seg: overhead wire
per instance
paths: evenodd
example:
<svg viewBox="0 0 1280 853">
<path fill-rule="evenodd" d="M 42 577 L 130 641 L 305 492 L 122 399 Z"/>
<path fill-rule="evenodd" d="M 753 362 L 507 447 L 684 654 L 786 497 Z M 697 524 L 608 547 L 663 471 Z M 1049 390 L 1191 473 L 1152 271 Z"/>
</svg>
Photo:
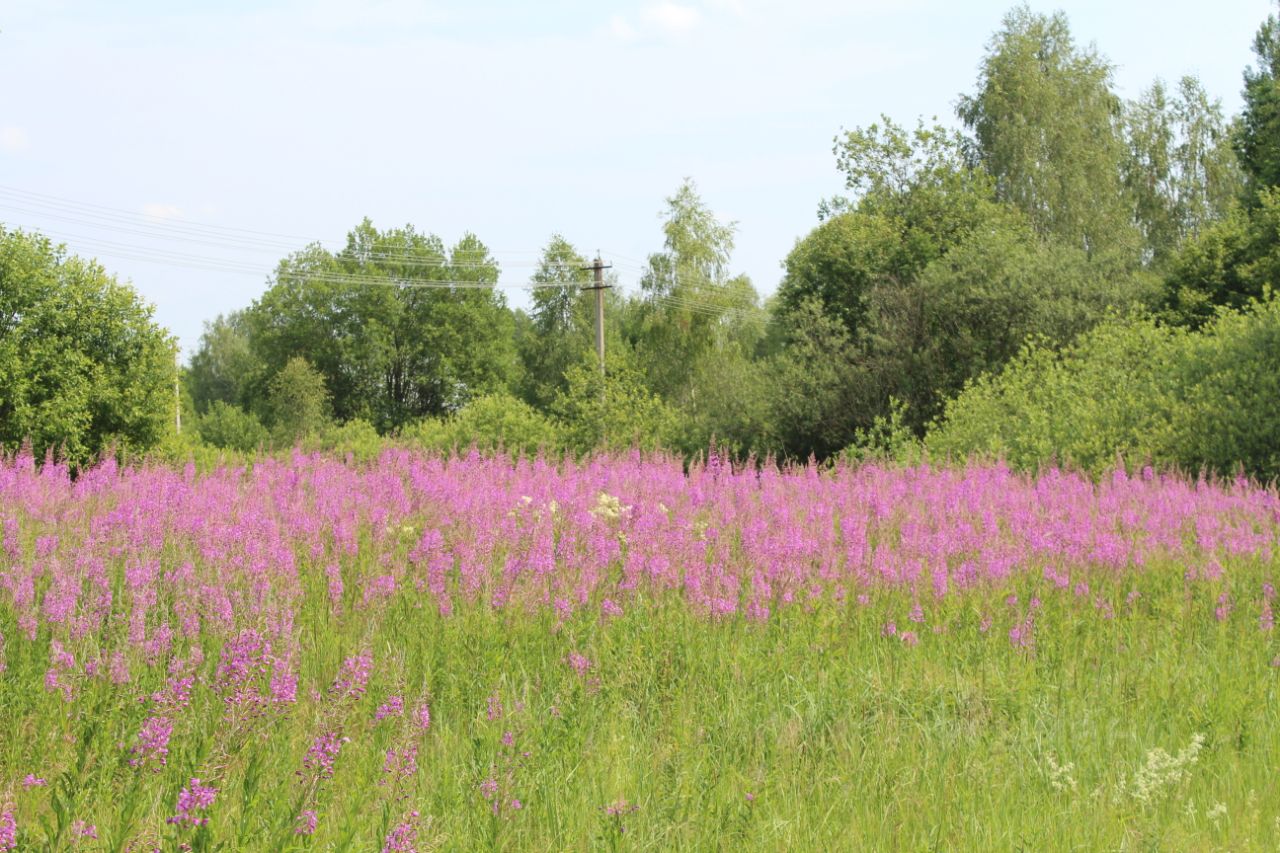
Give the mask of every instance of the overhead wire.
<svg viewBox="0 0 1280 853">
<path fill-rule="evenodd" d="M 281 233 L 187 221 L 158 221 L 150 215 L 0 185 L 0 209 L 76 224 L 108 232 L 155 240 L 167 240 L 243 253 L 278 253 L 291 250 L 295 257 L 300 254 L 296 241 L 307 241 L 305 249 L 316 244 L 335 257 L 343 258 L 346 248 L 335 252 L 324 248 L 321 241 Z M 209 271 L 256 275 L 335 284 L 436 288 L 492 288 L 531 290 L 582 285 L 588 282 L 543 282 L 479 281 L 471 279 L 440 279 L 347 273 L 336 271 L 283 272 L 278 269 L 264 270 L 260 262 L 237 258 L 204 256 L 162 247 L 140 245 L 52 230 L 49 235 L 97 248 L 102 256 Z M 420 250 L 357 252 L 358 260 L 378 262 L 406 269 L 473 270 L 531 267 L 561 272 L 578 269 L 569 265 L 530 261 L 498 260 L 487 247 L 488 260 L 481 262 L 423 257 Z M 686 293 L 651 293 L 637 287 L 631 297 L 709 317 L 746 316 L 756 306 L 728 305 Z M 684 276 L 673 269 L 667 274 L 670 280 L 706 297 L 717 293 L 740 301 L 742 294 L 718 283 Z M 653 270 L 647 263 L 610 252 L 616 266 L 630 269 L 639 279 Z M 533 255 L 535 250 L 518 250 L 509 254 Z"/>
</svg>

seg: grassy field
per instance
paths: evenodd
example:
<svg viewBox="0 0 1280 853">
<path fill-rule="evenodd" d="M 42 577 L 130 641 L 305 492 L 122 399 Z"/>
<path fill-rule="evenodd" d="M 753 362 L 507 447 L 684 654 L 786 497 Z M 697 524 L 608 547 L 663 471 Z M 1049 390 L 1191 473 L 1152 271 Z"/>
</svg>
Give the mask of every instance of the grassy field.
<svg viewBox="0 0 1280 853">
<path fill-rule="evenodd" d="M 1280 842 L 1280 652 L 1271 624 L 1278 499 L 1257 486 L 1120 476 L 1096 485 L 1066 474 L 1025 480 L 995 468 L 795 470 L 764 476 L 627 456 L 564 467 L 471 458 L 447 461 L 390 454 L 365 467 L 310 456 L 215 472 L 98 469 L 76 480 L 14 459 L 0 472 L 0 662 L 0 849 L 39 850 L 787 850 L 1274 850 Z"/>
</svg>

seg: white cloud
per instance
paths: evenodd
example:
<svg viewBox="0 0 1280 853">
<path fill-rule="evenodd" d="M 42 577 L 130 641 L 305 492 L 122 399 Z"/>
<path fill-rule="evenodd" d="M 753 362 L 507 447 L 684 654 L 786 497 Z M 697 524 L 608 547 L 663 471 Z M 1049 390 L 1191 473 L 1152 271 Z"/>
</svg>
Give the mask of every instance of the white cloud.
<svg viewBox="0 0 1280 853">
<path fill-rule="evenodd" d="M 157 219 L 176 219 L 182 217 L 182 210 L 173 204 L 157 203 L 146 203 L 142 209 L 144 214 L 149 217 Z"/>
<path fill-rule="evenodd" d="M 641 18 L 647 23 L 671 35 L 683 35 L 696 28 L 701 19 L 701 14 L 697 8 L 690 6 L 685 6 L 670 2 L 662 2 L 642 9 Z"/>
<path fill-rule="evenodd" d="M 29 140 L 25 129 L 18 127 L 0 127 L 0 149 L 13 152 L 20 152 L 26 150 L 29 146 Z"/>
</svg>

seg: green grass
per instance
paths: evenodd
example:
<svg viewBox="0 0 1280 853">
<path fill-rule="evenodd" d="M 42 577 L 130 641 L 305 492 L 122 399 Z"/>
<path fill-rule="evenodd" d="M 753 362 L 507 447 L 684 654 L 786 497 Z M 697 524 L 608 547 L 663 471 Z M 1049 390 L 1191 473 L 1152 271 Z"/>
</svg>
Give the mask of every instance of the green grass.
<svg viewBox="0 0 1280 853">
<path fill-rule="evenodd" d="M 304 650 L 297 706 L 233 731 L 219 698 L 203 684 L 175 727 L 168 764 L 157 774 L 128 767 L 128 750 L 148 712 L 138 698 L 161 686 L 158 680 L 121 686 L 82 678 L 72 702 L 44 689 L 48 638 L 21 639 L 10 610 L 0 610 L 8 669 L 0 678 L 0 800 L 17 807 L 23 850 L 172 850 L 183 840 L 202 850 L 380 850 L 386 833 L 410 808 L 421 812 L 421 850 L 1273 850 L 1280 841 L 1280 704 L 1274 635 L 1259 630 L 1254 594 L 1271 569 L 1252 560 L 1230 567 L 1237 608 L 1224 623 L 1213 618 L 1217 587 L 1185 585 L 1178 566 L 1153 567 L 1120 583 L 1097 578 L 1089 598 L 1027 582 L 932 603 L 924 626 L 908 623 L 909 599 L 886 591 L 869 602 L 787 607 L 765 624 L 700 618 L 676 600 L 632 601 L 625 616 L 605 622 L 583 615 L 559 625 L 552 613 L 464 607 L 448 619 L 398 598 L 383 615 L 352 608 L 334 617 L 323 595 L 307 595 L 295 622 Z M 344 656 L 371 649 L 375 669 L 367 695 L 339 718 L 347 743 L 314 800 L 320 824 L 311 838 L 292 834 L 306 786 L 295 773 L 333 704 L 310 694 L 325 692 Z M 194 775 L 220 788 L 209 826 L 195 833 L 167 825 L 180 788 Z M 1199 734 L 1205 739 L 1197 758 L 1143 799 L 1136 795 L 1134 777 L 1156 748 L 1175 756 Z M 405 720 L 372 721 L 374 708 L 390 694 L 404 694 L 407 706 L 429 693 L 433 719 L 429 732 L 414 736 Z M 1003 601 L 1011 591 L 1025 599 L 1037 589 L 1044 599 L 1031 649 L 1013 647 L 1007 633 L 1019 615 Z M 411 740 L 419 744 L 418 772 L 407 789 L 381 785 L 385 750 Z M 479 787 L 497 766 L 504 802 L 518 797 L 523 808 L 493 811 Z M 920 632 L 916 647 L 881 635 L 887 619 Z M 71 821 L 94 823 L 99 838 L 71 848 Z M 207 638 L 201 677 L 211 680 L 220 648 Z M 594 664 L 583 678 L 565 660 L 574 651 Z M 1099 594 L 1115 604 L 1116 619 L 1104 619 L 1092 602 Z M 489 721 L 486 700 L 496 693 L 507 713 Z M 27 772 L 47 778 L 46 787 L 21 787 Z M 1143 593 L 1131 608 L 1123 600 L 1131 587 Z M 624 814 L 608 815 L 604 807 L 622 801 Z M 988 632 L 978 630 L 985 614 L 995 616 Z M 1072 769 L 1055 779 L 1052 762 Z"/>
</svg>

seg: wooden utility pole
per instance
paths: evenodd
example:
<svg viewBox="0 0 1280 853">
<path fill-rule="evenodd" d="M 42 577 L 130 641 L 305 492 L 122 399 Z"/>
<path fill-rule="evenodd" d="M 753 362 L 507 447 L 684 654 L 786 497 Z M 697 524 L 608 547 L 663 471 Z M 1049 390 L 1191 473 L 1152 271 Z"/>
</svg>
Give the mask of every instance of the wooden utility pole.
<svg viewBox="0 0 1280 853">
<path fill-rule="evenodd" d="M 604 265 L 598 254 L 591 266 L 582 268 L 594 271 L 594 286 L 585 289 L 595 291 L 596 321 L 596 346 L 601 376 L 605 374 L 604 304 L 604 290 L 610 288 L 604 282 L 603 274 L 605 269 L 611 268 L 611 265 Z"/>
</svg>

